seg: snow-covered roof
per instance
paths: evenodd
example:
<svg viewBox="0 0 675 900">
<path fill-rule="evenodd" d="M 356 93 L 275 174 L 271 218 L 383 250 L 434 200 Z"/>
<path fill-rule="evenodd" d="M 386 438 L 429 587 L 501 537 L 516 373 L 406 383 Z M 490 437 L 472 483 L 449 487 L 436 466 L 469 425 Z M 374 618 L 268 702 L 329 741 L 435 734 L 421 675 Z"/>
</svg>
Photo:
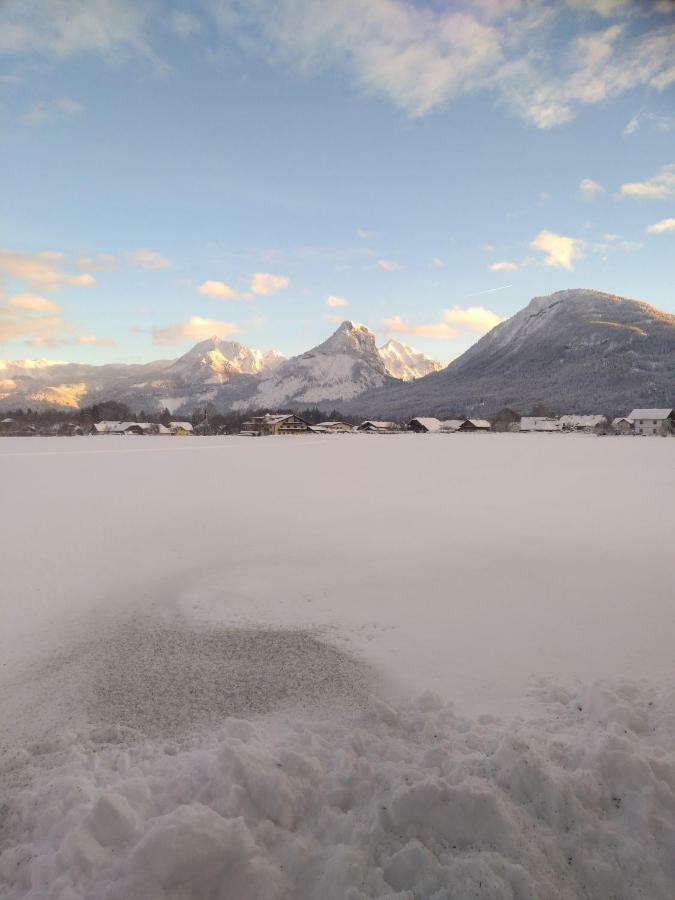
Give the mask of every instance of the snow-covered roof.
<svg viewBox="0 0 675 900">
<path fill-rule="evenodd" d="M 612 420 L 612 425 L 615 426 L 623 422 L 626 422 L 632 425 L 633 423 L 632 419 L 628 417 L 617 417 Z"/>
<path fill-rule="evenodd" d="M 480 419 L 468 419 L 464 420 L 469 422 L 477 428 L 490 428 L 491 426 L 489 421 Z"/>
<path fill-rule="evenodd" d="M 364 428 L 369 426 L 378 429 L 386 429 L 397 428 L 396 423 L 387 421 L 382 421 L 366 420 L 359 425 L 358 428 Z"/>
<path fill-rule="evenodd" d="M 442 423 L 439 419 L 432 417 L 418 417 L 411 418 L 411 423 L 416 422 L 429 432 L 435 432 L 440 431 Z"/>
<path fill-rule="evenodd" d="M 520 431 L 540 431 L 544 432 L 557 431 L 561 430 L 563 424 L 557 419 L 548 417 L 526 416 L 522 416 L 520 423 Z"/>
<path fill-rule="evenodd" d="M 348 423 L 340 421 L 327 421 L 318 423 L 316 427 L 319 427 L 328 429 L 332 428 L 336 426 L 341 426 L 351 428 L 352 426 Z"/>
<path fill-rule="evenodd" d="M 665 420 L 673 413 L 673 408 L 668 409 L 633 409 L 627 418 L 633 419 L 642 419 Z"/>
<path fill-rule="evenodd" d="M 607 422 L 607 418 L 602 415 L 585 415 L 571 414 L 561 416 L 560 421 L 564 427 L 583 428 L 592 428 Z"/>
<path fill-rule="evenodd" d="M 455 419 L 449 420 L 442 420 L 440 424 L 441 424 L 441 431 L 457 431 L 465 420 Z"/>
<path fill-rule="evenodd" d="M 193 427 L 190 422 L 182 421 L 170 421 L 170 427 L 174 429 L 182 428 L 187 431 L 192 431 Z"/>
<path fill-rule="evenodd" d="M 171 428 L 167 427 L 162 424 L 158 424 L 158 434 L 161 434 L 168 435 L 172 434 Z"/>
</svg>

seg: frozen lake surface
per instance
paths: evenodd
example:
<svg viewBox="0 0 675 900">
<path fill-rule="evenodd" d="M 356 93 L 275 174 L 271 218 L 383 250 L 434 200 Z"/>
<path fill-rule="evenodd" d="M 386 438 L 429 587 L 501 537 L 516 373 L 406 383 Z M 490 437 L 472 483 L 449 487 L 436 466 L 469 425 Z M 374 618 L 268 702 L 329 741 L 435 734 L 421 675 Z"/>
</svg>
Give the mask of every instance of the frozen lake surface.
<svg viewBox="0 0 675 900">
<path fill-rule="evenodd" d="M 0 834 L 0 897 L 73 900 L 221 900 L 225 898 L 564 898 L 670 898 L 675 877 L 675 741 L 673 547 L 675 528 L 675 440 L 562 435 L 453 435 L 281 437 L 279 438 L 41 438 L 0 440 L 0 489 L 3 517 L 0 788 L 7 813 Z"/>
</svg>

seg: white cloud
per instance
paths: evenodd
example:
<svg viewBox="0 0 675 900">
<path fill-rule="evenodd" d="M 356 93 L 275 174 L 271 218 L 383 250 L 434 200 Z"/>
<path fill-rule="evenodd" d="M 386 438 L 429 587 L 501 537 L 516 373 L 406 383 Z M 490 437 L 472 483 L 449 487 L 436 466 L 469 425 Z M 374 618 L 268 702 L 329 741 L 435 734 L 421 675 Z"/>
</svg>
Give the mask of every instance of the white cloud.
<svg viewBox="0 0 675 900">
<path fill-rule="evenodd" d="M 279 0 L 271 6 L 268 0 L 230 0 L 219 5 L 222 29 L 240 33 L 250 46 L 250 34 L 259 34 L 259 51 L 278 63 L 290 65 L 306 76 L 331 68 L 346 70 L 361 91 L 386 99 L 411 117 L 425 115 L 458 96 L 489 89 L 499 96 L 519 115 L 539 128 L 549 128 L 571 121 L 582 106 L 596 104 L 641 85 L 661 90 L 675 80 L 675 30 L 669 21 L 655 13 L 632 17 L 633 4 L 619 0 L 591 0 L 597 13 L 618 21 L 598 30 L 596 22 L 588 18 L 588 3 L 547 3 L 537 0 L 497 3 L 489 2 L 418 4 L 408 0 L 342 0 L 330 4 L 307 0 Z M 570 24 L 556 21 L 563 15 L 578 17 Z M 560 38 L 570 32 L 580 36 L 568 41 Z"/>
<path fill-rule="evenodd" d="M 87 273 L 77 275 L 69 274 L 63 270 L 64 254 L 56 251 L 29 252 L 6 249 L 0 249 L 0 284 L 7 278 L 14 279 L 24 282 L 31 288 L 46 291 L 58 290 L 65 285 L 92 286 L 95 282 L 94 277 Z"/>
<path fill-rule="evenodd" d="M 603 241 L 593 245 L 592 251 L 606 257 L 611 253 L 618 252 L 633 252 L 645 246 L 642 242 L 632 241 L 624 239 L 619 234 L 607 233 L 603 235 Z"/>
<path fill-rule="evenodd" d="M 495 246 L 488 242 L 486 242 L 482 244 L 480 249 L 484 252 L 489 253 L 491 253 L 495 251 Z"/>
<path fill-rule="evenodd" d="M 325 301 L 326 306 L 331 307 L 345 307 L 349 305 L 349 301 L 344 298 L 334 295 L 329 295 Z"/>
<path fill-rule="evenodd" d="M 466 332 L 482 335 L 489 331 L 503 319 L 497 314 L 483 307 L 473 307 L 463 308 L 456 306 L 451 309 L 444 310 L 439 322 L 428 324 L 415 324 L 405 321 L 398 315 L 382 321 L 383 328 L 390 333 L 404 334 L 443 339 L 453 339 Z"/>
<path fill-rule="evenodd" d="M 173 263 L 168 259 L 164 257 L 157 251 L 147 248 L 143 248 L 133 251 L 129 254 L 132 260 L 143 269 L 150 270 L 158 270 L 172 267 Z"/>
<path fill-rule="evenodd" d="M 605 189 L 602 185 L 590 178 L 585 178 L 580 181 L 578 188 L 580 198 L 586 201 L 590 201 L 594 200 L 603 193 L 604 193 Z"/>
<path fill-rule="evenodd" d="M 111 271 L 117 266 L 117 260 L 113 255 L 105 253 L 99 253 L 89 256 L 81 256 L 78 262 L 78 268 L 93 271 Z"/>
<path fill-rule="evenodd" d="M 430 264 L 433 268 L 440 269 L 444 268 L 445 264 L 444 260 L 438 257 L 431 257 Z"/>
<path fill-rule="evenodd" d="M 386 259 L 379 259 L 376 264 L 379 268 L 385 271 L 391 272 L 399 269 L 402 267 L 394 261 Z"/>
<path fill-rule="evenodd" d="M 61 311 L 61 307 L 51 300 L 29 293 L 25 293 L 12 296 L 7 302 L 7 306 L 16 309 L 34 312 L 48 312 L 57 313 Z"/>
<path fill-rule="evenodd" d="M 76 343 L 80 345 L 84 345 L 104 347 L 115 346 L 115 341 L 108 338 L 101 338 L 93 334 L 84 334 L 76 337 Z"/>
<path fill-rule="evenodd" d="M 79 53 L 98 53 L 107 58 L 115 58 L 130 50 L 151 55 L 143 36 L 152 5 L 131 0 L 24 0 L 19 3 L 4 4 L 2 29 L 0 27 L 0 54 L 14 54 L 25 53 L 44 54 L 63 59 Z"/>
<path fill-rule="evenodd" d="M 620 192 L 622 196 L 643 199 L 666 200 L 675 198 L 675 162 L 662 167 L 658 173 L 645 181 L 639 182 L 625 183 L 621 185 Z"/>
<path fill-rule="evenodd" d="M 368 240 L 374 238 L 377 234 L 373 231 L 367 230 L 360 227 L 356 229 L 356 236 L 363 240 Z"/>
<path fill-rule="evenodd" d="M 16 304 L 12 305 L 11 299 L 4 304 L 0 303 L 0 343 L 14 341 L 22 339 L 26 340 L 54 338 L 72 330 L 64 322 L 59 315 L 51 314 L 46 315 L 39 311 Z"/>
<path fill-rule="evenodd" d="M 649 225 L 646 229 L 647 233 L 660 234 L 675 230 L 675 218 L 665 218 L 656 223 Z"/>
<path fill-rule="evenodd" d="M 199 285 L 198 289 L 200 293 L 220 299 L 227 300 L 236 298 L 237 294 L 229 285 L 221 281 L 213 280 L 208 280 Z"/>
<path fill-rule="evenodd" d="M 290 285 L 290 279 L 286 276 L 258 272 L 253 275 L 251 279 L 250 289 L 254 295 L 269 295 L 286 288 Z"/>
<path fill-rule="evenodd" d="M 490 269 L 495 272 L 504 271 L 514 272 L 518 270 L 518 265 L 512 262 L 508 261 L 499 261 L 491 264 Z"/>
<path fill-rule="evenodd" d="M 30 109 L 22 118 L 23 123 L 35 125 L 46 123 L 52 123 L 73 118 L 81 114 L 83 107 L 79 102 L 67 97 L 64 97 L 52 100 L 39 100 L 33 103 Z"/>
<path fill-rule="evenodd" d="M 154 345 L 176 344 L 189 340 L 197 342 L 213 337 L 225 337 L 239 332 L 239 326 L 235 324 L 196 316 L 184 322 L 174 323 L 162 328 L 155 328 L 151 330 Z"/>
<path fill-rule="evenodd" d="M 663 133 L 668 133 L 675 130 L 675 116 L 671 116 L 661 115 L 649 112 L 641 112 L 631 118 L 623 130 L 623 135 L 628 136 L 634 133 L 644 124 L 648 126 L 653 130 Z"/>
<path fill-rule="evenodd" d="M 170 14 L 167 21 L 173 32 L 179 37 L 183 39 L 188 39 L 194 36 L 201 31 L 201 23 L 196 17 L 187 12 L 174 10 Z"/>
<path fill-rule="evenodd" d="M 553 267 L 561 267 L 569 270 L 573 270 L 573 262 L 582 256 L 584 244 L 582 240 L 557 234 L 548 230 L 542 230 L 531 242 L 529 246 L 533 249 L 545 253 L 544 264 Z"/>
</svg>

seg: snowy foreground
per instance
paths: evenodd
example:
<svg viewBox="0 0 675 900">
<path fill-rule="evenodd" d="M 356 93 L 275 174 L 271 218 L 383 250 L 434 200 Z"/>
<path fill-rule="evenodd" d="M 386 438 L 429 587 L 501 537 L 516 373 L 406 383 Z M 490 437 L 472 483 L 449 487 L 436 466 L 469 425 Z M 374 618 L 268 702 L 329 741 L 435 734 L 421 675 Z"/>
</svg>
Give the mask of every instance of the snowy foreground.
<svg viewBox="0 0 675 900">
<path fill-rule="evenodd" d="M 675 882 L 675 712 L 673 557 L 675 444 L 673 440 L 562 435 L 454 435 L 269 437 L 0 439 L 3 556 L 0 643 L 0 897 L 15 900 L 361 900 L 367 898 L 482 900 L 672 900 Z"/>
</svg>

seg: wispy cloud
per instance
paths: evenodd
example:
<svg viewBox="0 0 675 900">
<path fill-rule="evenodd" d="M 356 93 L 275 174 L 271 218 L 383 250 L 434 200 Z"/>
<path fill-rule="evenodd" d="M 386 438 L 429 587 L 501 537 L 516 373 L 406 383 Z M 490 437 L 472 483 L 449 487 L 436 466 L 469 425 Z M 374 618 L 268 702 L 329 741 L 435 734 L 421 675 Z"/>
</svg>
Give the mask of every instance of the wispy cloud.
<svg viewBox="0 0 675 900">
<path fill-rule="evenodd" d="M 648 125 L 653 130 L 663 133 L 667 133 L 675 130 L 675 116 L 671 116 L 661 115 L 649 112 L 640 112 L 631 118 L 623 130 L 624 136 L 629 136 L 633 134 L 644 125 Z"/>
<path fill-rule="evenodd" d="M 334 295 L 329 295 L 325 301 L 325 305 L 329 307 L 345 307 L 349 305 L 349 301 L 342 297 Z"/>
<path fill-rule="evenodd" d="M 597 243 L 592 246 L 592 252 L 602 255 L 604 258 L 613 253 L 629 253 L 640 249 L 644 246 L 642 242 L 629 240 L 621 237 L 621 235 L 610 233 L 604 233 L 602 241 Z"/>
<path fill-rule="evenodd" d="M 53 301 L 43 297 L 33 294 L 27 293 L 23 294 L 15 295 L 8 299 L 7 304 L 9 308 L 35 312 L 42 312 L 57 313 L 61 312 L 61 307 Z"/>
<path fill-rule="evenodd" d="M 290 286 L 290 279 L 284 275 L 280 275 L 258 272 L 251 277 L 250 289 L 253 294 L 266 296 L 277 292 Z"/>
<path fill-rule="evenodd" d="M 72 274 L 64 270 L 65 258 L 63 253 L 55 251 L 30 252 L 1 249 L 0 254 L 0 342 L 11 342 L 23 339 L 35 346 L 55 345 L 78 342 L 74 327 L 63 320 L 60 305 L 51 299 L 42 296 L 42 292 L 55 292 L 68 285 L 88 287 L 96 282 L 90 273 Z M 5 284 L 18 283 L 22 286 L 22 291 L 9 295 L 5 290 Z"/>
<path fill-rule="evenodd" d="M 77 344 L 82 345 L 104 347 L 115 346 L 115 340 L 108 338 L 102 338 L 94 334 L 84 334 L 79 336 L 75 339 Z"/>
<path fill-rule="evenodd" d="M 0 11 L 2 22 L 0 29 L 0 54 L 45 54 L 61 60 L 80 53 L 97 53 L 112 60 L 129 51 L 152 55 L 144 36 L 148 20 L 152 12 L 152 5 L 129 0 L 26 0 L 19 3 L 5 3 Z"/>
<path fill-rule="evenodd" d="M 195 341 L 205 340 L 212 337 L 224 337 L 238 333 L 240 329 L 237 324 L 196 316 L 192 316 L 188 321 L 174 323 L 164 327 L 150 329 L 154 345 L 165 345 L 176 344 L 190 340 Z"/>
<path fill-rule="evenodd" d="M 530 243 L 531 248 L 545 254 L 544 259 L 544 264 L 551 267 L 559 267 L 572 270 L 574 261 L 583 255 L 584 242 L 580 239 L 564 236 L 548 230 L 542 230 Z"/>
<path fill-rule="evenodd" d="M 620 188 L 620 194 L 625 197 L 634 197 L 639 199 L 656 200 L 664 200 L 675 199 L 675 163 L 666 164 L 655 176 L 640 182 L 630 182 L 622 184 Z"/>
<path fill-rule="evenodd" d="M 376 262 L 377 267 L 383 270 L 388 272 L 392 272 L 397 270 L 401 268 L 400 264 L 394 261 L 386 259 L 381 259 Z"/>
<path fill-rule="evenodd" d="M 81 256 L 78 261 L 78 268 L 89 271 L 110 271 L 116 268 L 117 264 L 117 260 L 113 255 L 106 253 L 98 253 L 93 255 Z"/>
<path fill-rule="evenodd" d="M 31 294 L 22 294 L 0 300 L 0 343 L 22 340 L 29 341 L 61 338 L 73 330 L 60 316 L 60 307 L 51 301 Z"/>
<path fill-rule="evenodd" d="M 208 280 L 198 286 L 198 291 L 203 294 L 223 300 L 236 299 L 238 295 L 231 286 L 222 281 L 214 280 Z"/>
<path fill-rule="evenodd" d="M 32 289 L 47 291 L 53 291 L 61 288 L 65 285 L 90 286 L 95 283 L 95 278 L 88 273 L 74 275 L 64 271 L 64 265 L 65 257 L 63 253 L 55 251 L 30 252 L 5 249 L 0 249 L 0 284 L 6 279 L 15 279 L 25 283 Z"/>
<path fill-rule="evenodd" d="M 600 183 L 589 178 L 583 178 L 578 185 L 578 193 L 581 199 L 587 202 L 593 201 L 598 197 L 605 192 L 605 188 Z"/>
<path fill-rule="evenodd" d="M 208 280 L 198 285 L 198 291 L 203 294 L 220 300 L 243 300 L 248 301 L 252 300 L 257 296 L 268 296 L 286 288 L 290 285 L 290 280 L 287 276 L 258 272 L 249 277 L 249 289 L 245 291 L 238 291 L 225 282 L 218 280 Z"/>
<path fill-rule="evenodd" d="M 167 22 L 172 31 L 179 37 L 184 40 L 193 37 L 199 33 L 202 29 L 201 23 L 197 17 L 187 12 L 175 10 L 168 15 Z"/>
<path fill-rule="evenodd" d="M 517 271 L 519 267 L 516 263 L 509 261 L 501 261 L 490 264 L 490 270 L 497 272 L 504 271 L 513 272 Z"/>
<path fill-rule="evenodd" d="M 489 331 L 502 320 L 499 315 L 483 307 L 477 306 L 465 308 L 456 306 L 451 309 L 444 310 L 439 322 L 427 324 L 417 324 L 405 321 L 399 315 L 382 320 L 382 327 L 389 333 L 403 334 L 444 339 L 453 339 L 466 332 L 481 335 Z"/>
<path fill-rule="evenodd" d="M 280 0 L 271 6 L 267 0 L 224 0 L 219 6 L 221 28 L 230 34 L 260 34 L 260 51 L 279 63 L 289 65 L 306 76 L 330 68 L 345 69 L 361 91 L 387 99 L 410 117 L 423 116 L 458 96 L 481 90 L 493 90 L 519 115 L 539 128 L 549 128 L 571 121 L 582 106 L 596 104 L 643 84 L 660 91 L 675 80 L 675 32 L 670 21 L 656 13 L 634 17 L 635 5 L 625 0 L 583 0 L 549 4 L 541 0 L 424 5 L 407 0 L 343 0 L 329 4 L 308 0 Z M 559 40 L 566 23 L 577 36 L 568 42 Z M 599 29 L 597 20 L 587 17 L 591 6 L 606 20 Z"/>
<path fill-rule="evenodd" d="M 359 227 L 356 230 L 356 236 L 360 239 L 364 240 L 368 240 L 372 239 L 376 236 L 376 232 Z"/>
<path fill-rule="evenodd" d="M 71 98 L 63 97 L 58 99 L 48 100 L 39 100 L 34 103 L 26 114 L 21 118 L 25 124 L 36 125 L 46 123 L 51 123 L 71 119 L 81 114 L 83 110 L 82 104 Z"/>
<path fill-rule="evenodd" d="M 646 227 L 646 232 L 653 234 L 661 234 L 672 231 L 675 231 L 675 218 L 666 218 Z"/>
<path fill-rule="evenodd" d="M 137 265 L 146 270 L 159 270 L 169 268 L 173 266 L 173 262 L 163 256 L 157 251 L 147 248 L 143 248 L 133 251 L 129 254 L 131 258 Z"/>
</svg>

